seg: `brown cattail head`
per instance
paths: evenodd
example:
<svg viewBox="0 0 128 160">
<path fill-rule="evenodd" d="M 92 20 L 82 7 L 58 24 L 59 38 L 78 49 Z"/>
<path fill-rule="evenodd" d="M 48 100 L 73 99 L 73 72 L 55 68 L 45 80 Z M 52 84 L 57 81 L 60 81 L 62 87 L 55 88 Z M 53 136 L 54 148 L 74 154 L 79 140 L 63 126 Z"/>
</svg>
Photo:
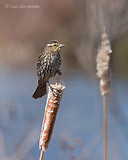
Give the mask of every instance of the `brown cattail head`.
<svg viewBox="0 0 128 160">
<path fill-rule="evenodd" d="M 57 113 L 61 99 L 63 92 L 65 88 L 65 86 L 63 86 L 59 83 L 58 82 L 54 85 L 50 85 L 49 90 L 47 101 L 45 109 L 44 119 L 43 120 L 41 132 L 40 137 L 39 148 L 44 151 L 46 151 L 51 137 L 52 133 L 56 118 Z"/>
<path fill-rule="evenodd" d="M 105 30 L 104 32 L 101 36 L 101 45 L 98 51 L 97 57 L 96 62 L 97 60 L 97 75 L 100 79 L 100 88 L 102 96 L 106 94 L 110 91 L 110 64 L 109 66 L 110 59 L 110 55 L 112 52 L 109 40 L 108 41 L 108 37 L 106 33 L 105 34 Z"/>
</svg>

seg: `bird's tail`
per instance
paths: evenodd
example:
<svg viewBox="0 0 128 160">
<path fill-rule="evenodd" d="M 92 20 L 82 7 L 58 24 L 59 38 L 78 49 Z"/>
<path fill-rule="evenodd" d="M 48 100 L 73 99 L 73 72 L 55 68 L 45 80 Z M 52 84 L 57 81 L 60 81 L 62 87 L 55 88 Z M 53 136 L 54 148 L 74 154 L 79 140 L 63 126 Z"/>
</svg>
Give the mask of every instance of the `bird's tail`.
<svg viewBox="0 0 128 160">
<path fill-rule="evenodd" d="M 31 96 L 36 99 L 41 97 L 45 95 L 46 93 L 46 83 L 40 84 L 38 82 L 38 85 L 33 95 Z"/>
</svg>

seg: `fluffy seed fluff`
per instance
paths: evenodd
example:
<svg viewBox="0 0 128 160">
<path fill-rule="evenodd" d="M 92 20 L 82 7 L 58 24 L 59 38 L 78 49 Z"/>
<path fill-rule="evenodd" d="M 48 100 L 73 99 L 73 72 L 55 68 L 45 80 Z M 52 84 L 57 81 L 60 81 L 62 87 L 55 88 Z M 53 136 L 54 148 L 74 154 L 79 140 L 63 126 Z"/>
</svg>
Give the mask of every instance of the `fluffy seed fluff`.
<svg viewBox="0 0 128 160">
<path fill-rule="evenodd" d="M 108 37 L 106 33 L 104 32 L 101 36 L 101 45 L 99 49 L 98 50 L 97 58 L 96 59 L 97 65 L 96 70 L 97 68 L 97 75 L 100 79 L 100 88 L 102 96 L 108 93 L 110 89 L 110 64 L 109 66 L 110 59 L 110 55 L 112 52 L 109 40 L 108 41 Z"/>
</svg>

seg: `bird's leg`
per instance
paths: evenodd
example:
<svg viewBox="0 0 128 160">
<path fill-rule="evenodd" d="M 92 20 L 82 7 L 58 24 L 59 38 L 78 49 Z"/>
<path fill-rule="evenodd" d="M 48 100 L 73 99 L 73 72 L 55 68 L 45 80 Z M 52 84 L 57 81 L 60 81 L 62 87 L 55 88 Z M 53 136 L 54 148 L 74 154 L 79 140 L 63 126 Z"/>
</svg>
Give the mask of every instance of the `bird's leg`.
<svg viewBox="0 0 128 160">
<path fill-rule="evenodd" d="M 57 77 L 57 84 L 59 81 L 59 77 L 61 74 L 62 76 L 62 72 L 58 69 L 56 73 L 58 74 Z M 59 76 L 58 76 L 58 75 L 59 75 Z"/>
<path fill-rule="evenodd" d="M 51 88 L 50 84 L 48 80 L 48 85 L 52 91 L 52 86 Z"/>
</svg>

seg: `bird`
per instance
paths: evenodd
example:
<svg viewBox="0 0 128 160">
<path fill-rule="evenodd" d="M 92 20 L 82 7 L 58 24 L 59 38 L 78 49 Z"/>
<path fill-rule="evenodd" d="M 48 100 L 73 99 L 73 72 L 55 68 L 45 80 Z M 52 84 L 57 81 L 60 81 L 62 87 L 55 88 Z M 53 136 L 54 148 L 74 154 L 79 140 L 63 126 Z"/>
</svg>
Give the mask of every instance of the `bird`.
<svg viewBox="0 0 128 160">
<path fill-rule="evenodd" d="M 56 40 L 51 40 L 45 47 L 43 52 L 40 54 L 38 58 L 36 70 L 37 70 L 38 83 L 37 87 L 33 95 L 31 96 L 36 99 L 39 98 L 41 98 L 43 96 L 47 93 L 47 88 L 46 90 L 47 82 L 50 87 L 49 80 L 50 78 L 55 76 L 56 74 L 60 75 L 62 74 L 60 69 L 61 63 L 61 57 L 60 52 L 61 48 L 65 46 L 65 44 L 63 44 Z"/>
</svg>

